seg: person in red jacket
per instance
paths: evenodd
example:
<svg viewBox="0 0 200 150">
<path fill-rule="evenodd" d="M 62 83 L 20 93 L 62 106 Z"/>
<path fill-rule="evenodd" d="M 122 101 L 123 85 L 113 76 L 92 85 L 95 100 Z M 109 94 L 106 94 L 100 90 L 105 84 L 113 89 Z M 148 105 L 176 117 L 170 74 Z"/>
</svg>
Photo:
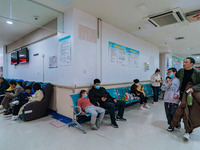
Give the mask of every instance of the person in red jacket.
<svg viewBox="0 0 200 150">
<path fill-rule="evenodd" d="M 92 126 L 90 127 L 94 130 L 97 130 L 99 128 L 102 121 L 104 117 L 105 113 L 105 109 L 101 108 L 102 107 L 95 106 L 91 103 L 89 98 L 88 97 L 87 92 L 85 90 L 81 90 L 80 94 L 81 98 L 77 100 L 77 106 L 79 106 L 78 110 L 80 113 L 80 110 L 82 114 L 89 113 L 91 114 L 91 121 L 90 121 Z M 99 112 L 99 116 L 97 119 L 98 114 Z M 81 111 L 80 109 L 81 107 Z"/>
</svg>

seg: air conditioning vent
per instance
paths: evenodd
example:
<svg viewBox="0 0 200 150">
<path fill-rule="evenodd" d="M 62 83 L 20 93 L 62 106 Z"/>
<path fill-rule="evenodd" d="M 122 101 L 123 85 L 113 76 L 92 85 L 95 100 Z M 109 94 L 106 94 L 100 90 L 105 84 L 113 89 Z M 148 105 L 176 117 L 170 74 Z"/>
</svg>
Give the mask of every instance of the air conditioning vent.
<svg viewBox="0 0 200 150">
<path fill-rule="evenodd" d="M 192 54 L 192 56 L 200 56 L 200 53 L 196 53 L 198 54 Z"/>
<path fill-rule="evenodd" d="M 151 23 L 156 27 L 160 27 L 169 25 L 178 23 L 183 22 L 186 20 L 185 17 L 180 8 L 175 8 L 175 9 L 167 11 L 157 14 L 148 16 L 147 18 L 150 23 Z"/>
<path fill-rule="evenodd" d="M 183 40 L 185 38 L 183 37 L 176 37 L 175 40 Z"/>
</svg>

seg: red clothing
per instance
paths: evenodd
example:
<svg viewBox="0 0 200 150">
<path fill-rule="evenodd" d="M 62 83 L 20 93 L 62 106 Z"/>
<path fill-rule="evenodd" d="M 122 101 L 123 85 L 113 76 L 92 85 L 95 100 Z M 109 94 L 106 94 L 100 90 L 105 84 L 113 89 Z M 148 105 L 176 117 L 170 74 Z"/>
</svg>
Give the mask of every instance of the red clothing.
<svg viewBox="0 0 200 150">
<path fill-rule="evenodd" d="M 85 108 L 89 106 L 93 105 L 90 101 L 90 99 L 88 98 L 79 98 L 77 102 L 77 106 L 80 106 L 83 111 L 85 111 Z M 78 110 L 79 112 L 79 109 Z"/>
</svg>

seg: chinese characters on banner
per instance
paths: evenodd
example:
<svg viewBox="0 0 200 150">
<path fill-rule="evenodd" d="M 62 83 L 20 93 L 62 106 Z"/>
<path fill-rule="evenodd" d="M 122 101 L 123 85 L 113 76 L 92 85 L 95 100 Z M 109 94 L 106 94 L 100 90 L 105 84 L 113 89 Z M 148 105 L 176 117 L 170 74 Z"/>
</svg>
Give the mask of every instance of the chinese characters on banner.
<svg viewBox="0 0 200 150">
<path fill-rule="evenodd" d="M 59 47 L 58 58 L 59 66 L 64 66 L 71 65 L 71 47 L 70 40 L 71 36 L 70 35 L 63 38 L 59 39 Z"/>
<path fill-rule="evenodd" d="M 121 45 L 110 42 L 109 43 L 109 62 L 112 64 L 117 64 L 126 65 L 137 66 L 138 68 L 139 62 L 139 51 L 129 48 L 122 46 Z"/>
</svg>

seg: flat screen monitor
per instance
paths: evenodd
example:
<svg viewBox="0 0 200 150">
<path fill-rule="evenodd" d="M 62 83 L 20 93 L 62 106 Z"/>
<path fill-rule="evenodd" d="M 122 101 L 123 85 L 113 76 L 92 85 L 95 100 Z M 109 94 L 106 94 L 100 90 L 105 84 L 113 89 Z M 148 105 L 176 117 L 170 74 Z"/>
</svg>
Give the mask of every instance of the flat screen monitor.
<svg viewBox="0 0 200 150">
<path fill-rule="evenodd" d="M 23 49 L 19 50 L 19 63 L 22 63 L 20 64 L 24 63 L 28 63 L 29 61 L 29 52 L 27 48 L 21 48 Z"/>
<path fill-rule="evenodd" d="M 12 52 L 11 55 L 11 65 L 13 65 L 18 64 L 19 60 L 19 58 L 18 51 L 14 51 L 16 52 Z"/>
</svg>

